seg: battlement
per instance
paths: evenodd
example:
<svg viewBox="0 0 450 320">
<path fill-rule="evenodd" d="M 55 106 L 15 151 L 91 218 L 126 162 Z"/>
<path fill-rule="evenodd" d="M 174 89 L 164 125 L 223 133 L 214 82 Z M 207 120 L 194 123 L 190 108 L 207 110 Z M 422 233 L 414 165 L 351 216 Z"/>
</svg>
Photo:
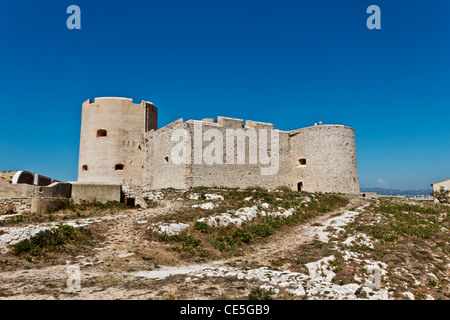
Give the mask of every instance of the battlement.
<svg viewBox="0 0 450 320">
<path fill-rule="evenodd" d="M 353 131 L 355 131 L 354 129 L 348 126 L 337 124 L 330 124 L 322 125 L 324 124 L 320 125 L 317 125 L 305 127 L 289 131 L 288 132 L 289 136 L 293 136 L 299 133 L 306 131 L 326 130 L 342 128 L 340 129 L 349 129 Z"/>
<path fill-rule="evenodd" d="M 221 128 L 244 129 L 274 129 L 274 125 L 270 123 L 261 122 L 250 120 L 245 120 L 245 126 L 243 119 L 232 118 L 228 117 L 218 116 L 217 120 L 213 118 L 205 118 L 201 120 L 193 120 L 191 119 L 185 122 L 189 124 L 200 123 L 205 126 L 219 127 Z"/>
<path fill-rule="evenodd" d="M 97 103 L 101 104 L 110 103 L 123 103 L 138 104 L 133 102 L 133 99 L 129 98 L 119 97 L 95 97 L 93 102 L 91 99 L 87 99 L 84 103 L 83 101 L 83 106 Z M 142 100 L 140 104 L 138 105 L 149 106 L 156 109 L 156 108 L 153 103 L 148 101 Z"/>
<path fill-rule="evenodd" d="M 182 118 L 179 119 L 174 121 L 156 130 L 151 130 L 146 133 L 146 137 L 150 135 L 151 136 L 152 136 L 156 133 L 157 134 L 165 134 L 167 131 L 175 128 L 182 125 L 184 123 Z"/>
</svg>

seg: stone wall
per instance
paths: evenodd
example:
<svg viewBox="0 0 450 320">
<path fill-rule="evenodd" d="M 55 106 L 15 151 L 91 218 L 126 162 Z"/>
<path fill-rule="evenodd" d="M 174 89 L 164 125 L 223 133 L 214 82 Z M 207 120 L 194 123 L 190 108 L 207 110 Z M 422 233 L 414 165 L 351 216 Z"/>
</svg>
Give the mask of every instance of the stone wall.
<svg viewBox="0 0 450 320">
<path fill-rule="evenodd" d="M 69 198 L 71 195 L 71 184 L 59 182 L 55 182 L 48 186 L 40 186 L 24 184 L 15 184 L 0 182 L 0 214 L 1 212 L 1 208 L 6 206 L 7 204 L 12 203 L 18 213 L 26 211 L 30 211 L 33 197 L 38 198 Z"/>
<path fill-rule="evenodd" d="M 279 137 L 279 161 L 271 174 L 262 174 L 261 168 L 269 169 L 272 164 L 261 164 L 259 154 L 259 147 L 260 131 L 264 131 L 267 135 L 266 145 L 266 156 L 271 155 L 271 134 L 274 127 L 272 124 L 251 121 L 247 121 L 244 127 L 244 120 L 223 117 L 219 117 L 217 122 L 213 119 L 205 119 L 201 121 L 190 120 L 185 122 L 180 119 L 159 130 L 150 132 L 146 135 L 147 145 L 146 144 L 147 155 L 144 174 L 145 189 L 158 189 L 171 187 L 176 188 L 183 188 L 199 186 L 215 186 L 238 187 L 261 186 L 271 188 L 288 184 L 290 175 L 289 160 L 289 137 L 286 132 L 278 131 Z M 240 146 L 238 140 L 234 136 L 234 141 L 227 142 L 227 130 L 239 130 L 246 134 L 255 134 L 256 140 L 252 154 L 257 157 L 250 161 L 250 151 L 251 145 L 248 139 L 243 143 L 245 160 L 238 163 L 237 153 Z M 174 148 L 180 154 L 184 153 L 188 158 L 181 164 L 172 158 Z M 179 140 L 172 141 L 173 132 L 180 129 L 187 133 L 186 137 L 177 136 Z M 213 146 L 216 141 L 216 134 L 221 140 L 217 150 L 221 148 L 222 152 L 216 155 Z M 212 156 L 212 162 L 208 162 L 204 156 L 208 154 Z M 196 149 L 198 141 L 203 141 L 201 146 Z M 231 144 L 234 150 L 228 149 Z M 214 136 L 208 137 L 207 132 Z M 201 154 L 201 159 L 196 158 Z M 202 150 L 199 154 L 196 150 Z"/>
<path fill-rule="evenodd" d="M 82 183 L 73 183 L 72 186 L 72 198 L 75 203 L 79 203 L 83 200 L 90 201 L 96 201 L 100 202 L 105 203 L 109 201 L 121 201 L 121 184 L 98 184 L 90 183 L 92 184 Z"/>
<path fill-rule="evenodd" d="M 276 157 L 274 150 L 271 150 L 271 137 L 274 127 L 272 124 L 263 123 L 252 121 L 247 121 L 244 127 L 244 120 L 221 117 L 218 117 L 218 124 L 203 122 L 202 127 L 203 137 L 209 129 L 217 130 L 217 137 L 223 137 L 222 144 L 222 152 L 223 158 L 221 163 L 206 163 L 205 158 L 202 163 L 197 165 L 194 159 L 195 155 L 194 146 L 192 146 L 192 164 L 188 175 L 189 187 L 202 186 L 213 186 L 238 187 L 242 188 L 256 186 L 260 186 L 266 188 L 273 188 L 288 184 L 290 172 L 288 164 L 289 158 L 289 145 L 288 134 L 282 131 L 278 131 L 279 139 L 279 156 L 276 164 L 271 167 L 271 163 L 263 164 L 260 155 L 260 151 L 266 154 L 267 157 L 272 156 Z M 236 137 L 232 136 L 233 131 L 239 135 L 239 132 L 251 137 L 255 143 L 250 143 L 250 138 L 245 138 L 244 144 L 245 152 L 243 153 L 245 157 L 244 161 L 238 161 L 238 156 L 239 148 L 242 148 Z M 210 151 L 215 138 L 204 142 L 202 148 L 204 155 L 210 154 L 214 159 L 215 151 Z M 189 120 L 186 125 L 193 137 L 195 122 Z M 267 135 L 267 139 L 263 146 L 262 151 L 260 149 L 260 141 L 262 131 Z"/>
<path fill-rule="evenodd" d="M 30 211 L 32 198 L 30 197 L 24 197 L 6 198 L 0 197 L 0 214 L 5 214 L 4 209 L 10 205 L 11 203 L 14 207 L 15 214 L 16 213 L 21 213 Z"/>
<path fill-rule="evenodd" d="M 189 167 L 188 165 L 178 164 L 173 163 L 171 151 L 179 142 L 170 141 L 174 130 L 186 129 L 186 125 L 183 121 L 183 119 L 180 119 L 156 131 L 150 131 L 145 136 L 147 153 L 146 154 L 143 177 L 143 189 L 145 190 L 169 188 L 183 188 L 187 187 L 189 183 L 188 179 Z"/>
<path fill-rule="evenodd" d="M 120 184 L 130 183 L 145 191 L 154 189 L 173 188 L 179 189 L 198 186 L 216 186 L 237 187 L 260 186 L 266 188 L 274 188 L 280 186 L 287 186 L 294 190 L 302 190 L 312 192 L 336 192 L 358 194 L 359 190 L 356 156 L 355 134 L 353 129 L 342 125 L 321 125 L 290 131 L 277 131 L 279 135 L 278 157 L 274 153 L 277 149 L 271 150 L 270 136 L 274 128 L 272 124 L 253 121 L 245 121 L 228 117 L 209 118 L 198 121 L 191 120 L 184 122 L 182 118 L 157 130 L 157 110 L 153 104 L 144 101 L 140 104 L 134 104 L 131 98 L 96 98 L 94 102 L 88 100 L 83 105 L 80 141 L 79 175 L 78 182 L 87 183 Z M 234 140 L 233 150 L 230 149 L 226 137 L 229 130 L 239 130 L 249 135 L 266 129 L 268 138 L 266 144 L 268 159 L 277 157 L 279 163 L 264 163 L 260 157 L 260 146 L 258 142 L 256 162 L 250 160 L 250 155 L 255 154 L 247 140 L 245 144 L 245 162 L 237 163 L 238 140 Z M 215 132 L 223 138 L 222 145 L 218 146 L 220 162 L 214 153 L 212 162 L 198 160 L 197 154 L 211 153 L 211 146 L 216 143 L 215 134 L 205 138 L 205 132 Z M 184 152 L 186 157 L 183 162 L 174 161 L 178 153 Z M 178 136 L 173 139 L 178 132 L 185 132 L 186 137 Z M 116 164 L 124 165 L 122 169 L 115 168 Z M 194 136 L 201 131 L 200 140 Z M 195 145 L 202 140 L 200 149 Z M 201 130 L 196 129 L 200 122 Z"/>
<path fill-rule="evenodd" d="M 243 120 L 223 117 L 218 117 L 217 123 L 213 118 L 200 121 L 191 120 L 184 122 L 180 119 L 161 129 L 146 134 L 146 146 L 147 154 L 144 169 L 144 185 L 146 189 L 183 188 L 199 186 L 238 187 L 260 186 L 266 188 L 274 188 L 280 186 L 287 186 L 294 190 L 301 190 L 311 192 L 334 192 L 359 194 L 359 184 L 357 170 L 355 136 L 353 129 L 342 125 L 323 125 L 304 128 L 292 131 L 277 131 L 279 136 L 279 162 L 276 166 L 262 162 L 260 155 L 260 137 L 262 130 L 267 133 L 265 148 L 267 157 L 272 155 L 270 138 L 274 128 L 272 124 L 250 121 L 246 121 L 245 126 Z M 258 142 L 256 148 L 251 151 L 251 145 L 247 137 L 244 144 L 245 162 L 238 163 L 237 153 L 240 146 L 237 139 L 227 141 L 227 132 L 239 132 L 249 135 L 256 134 Z M 184 164 L 176 164 L 172 156 L 174 148 L 180 151 L 184 147 L 189 158 Z M 176 129 L 183 129 L 187 134 L 183 139 L 178 135 L 179 140 L 170 141 Z M 263 170 L 272 166 L 272 174 L 262 174 Z M 213 145 L 222 150 L 216 156 Z M 205 160 L 206 154 L 211 154 L 210 163 Z M 216 137 L 221 137 L 221 143 L 215 145 Z M 250 160 L 250 155 L 256 153 L 256 159 Z M 200 146 L 197 141 L 203 141 Z M 197 157 L 201 156 L 200 163 Z"/>
<path fill-rule="evenodd" d="M 38 196 L 41 195 L 42 189 L 43 187 L 33 185 L 25 184 L 15 184 L 4 182 L 0 182 L 0 197 L 5 198 L 17 198 Z"/>
<path fill-rule="evenodd" d="M 71 196 L 71 183 L 55 182 L 47 186 L 41 186 L 25 184 L 15 184 L 0 182 L 0 197 L 5 198 L 20 198 L 43 197 L 56 197 L 67 198 Z"/>
</svg>

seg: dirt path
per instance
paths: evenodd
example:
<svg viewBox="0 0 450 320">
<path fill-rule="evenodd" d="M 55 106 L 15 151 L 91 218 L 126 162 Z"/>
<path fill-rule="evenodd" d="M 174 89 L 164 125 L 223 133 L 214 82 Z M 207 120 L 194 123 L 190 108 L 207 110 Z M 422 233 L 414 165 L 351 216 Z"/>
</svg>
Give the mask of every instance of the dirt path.
<svg viewBox="0 0 450 320">
<path fill-rule="evenodd" d="M 321 215 L 302 224 L 287 228 L 271 236 L 267 242 L 255 245 L 253 247 L 254 252 L 238 259 L 244 259 L 255 262 L 262 265 L 268 265 L 269 261 L 281 257 L 288 256 L 291 252 L 296 251 L 299 245 L 309 243 L 318 239 L 320 233 L 324 231 L 329 223 L 332 219 L 340 216 L 351 209 L 361 207 L 367 203 L 367 201 L 359 198 L 353 198 L 346 207 Z"/>
<path fill-rule="evenodd" d="M 326 229 L 328 224 L 332 225 L 334 220 L 338 220 L 342 216 L 349 212 L 356 213 L 356 210 L 348 211 L 353 208 L 360 208 L 367 204 L 367 201 L 359 198 L 353 198 L 346 207 L 321 215 L 302 224 L 287 228 L 280 231 L 271 236 L 262 243 L 252 245 L 251 250 L 247 250 L 244 254 L 237 257 L 216 261 L 212 261 L 207 263 L 195 264 L 177 263 L 176 265 L 162 266 L 156 270 L 138 273 L 148 278 L 163 278 L 170 275 L 189 274 L 204 269 L 221 267 L 239 262 L 244 261 L 248 264 L 260 265 L 271 265 L 269 261 L 289 256 L 293 252 L 298 250 L 298 246 L 302 244 L 306 244 L 318 239 L 320 234 Z"/>
</svg>

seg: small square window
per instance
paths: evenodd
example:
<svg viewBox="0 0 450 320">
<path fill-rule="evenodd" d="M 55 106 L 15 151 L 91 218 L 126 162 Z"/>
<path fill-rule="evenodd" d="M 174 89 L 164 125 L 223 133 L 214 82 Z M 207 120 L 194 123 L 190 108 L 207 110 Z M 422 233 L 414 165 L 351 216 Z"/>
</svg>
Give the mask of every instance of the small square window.
<svg viewBox="0 0 450 320">
<path fill-rule="evenodd" d="M 123 171 L 125 170 L 125 166 L 122 164 L 116 164 L 115 167 L 115 171 Z"/>
<path fill-rule="evenodd" d="M 107 130 L 103 129 L 99 129 L 97 132 L 97 138 L 102 137 L 107 137 Z"/>
</svg>

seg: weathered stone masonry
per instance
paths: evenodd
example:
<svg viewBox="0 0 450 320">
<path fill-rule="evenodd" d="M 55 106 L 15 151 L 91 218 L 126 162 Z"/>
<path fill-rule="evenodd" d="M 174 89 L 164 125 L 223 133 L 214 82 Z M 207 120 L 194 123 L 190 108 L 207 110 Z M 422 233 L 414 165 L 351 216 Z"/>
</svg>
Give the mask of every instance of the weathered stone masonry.
<svg viewBox="0 0 450 320">
<path fill-rule="evenodd" d="M 290 131 L 279 131 L 279 167 L 275 175 L 261 175 L 261 168 L 270 166 L 259 163 L 249 163 L 249 142 L 245 146 L 246 164 L 227 164 L 226 159 L 230 157 L 236 158 L 236 154 L 227 154 L 225 140 L 223 144 L 223 154 L 224 160 L 222 164 L 199 164 L 194 161 L 194 143 L 186 143 L 186 150 L 190 150 L 191 160 L 179 165 L 172 161 L 172 150 L 179 142 L 173 141 L 172 136 L 175 130 L 183 129 L 192 139 L 195 125 L 201 123 L 202 132 L 213 129 L 225 136 L 226 129 L 240 129 L 244 131 L 259 129 L 275 129 L 272 124 L 252 121 L 222 117 L 197 121 L 179 119 L 157 130 L 157 109 L 152 103 L 143 101 L 139 104 L 134 104 L 131 99 L 121 98 L 96 98 L 94 102 L 88 100 L 83 105 L 81 132 L 78 181 L 85 183 L 131 183 L 144 189 L 179 188 L 187 188 L 197 186 L 215 186 L 238 187 L 258 186 L 269 188 L 288 186 L 292 189 L 313 192 L 336 192 L 358 194 L 359 190 L 356 156 L 355 133 L 352 128 L 342 125 L 317 125 Z M 269 155 L 271 151 L 270 138 L 266 145 Z M 208 147 L 209 142 L 203 142 L 203 150 Z"/>
</svg>

